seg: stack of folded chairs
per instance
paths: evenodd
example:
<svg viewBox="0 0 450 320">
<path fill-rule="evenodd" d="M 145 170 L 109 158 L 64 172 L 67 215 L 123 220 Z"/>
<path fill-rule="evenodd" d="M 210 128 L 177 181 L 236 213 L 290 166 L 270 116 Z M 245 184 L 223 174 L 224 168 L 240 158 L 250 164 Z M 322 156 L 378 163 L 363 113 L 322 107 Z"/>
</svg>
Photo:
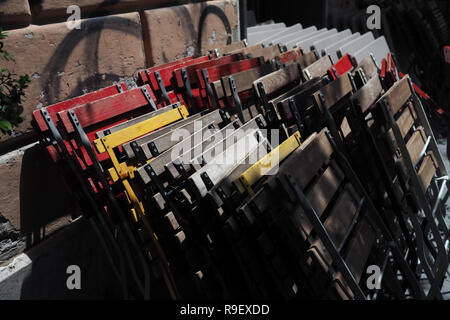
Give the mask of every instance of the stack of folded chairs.
<svg viewBox="0 0 450 320">
<path fill-rule="evenodd" d="M 448 229 L 444 221 L 448 176 L 421 101 L 409 76 L 399 74 L 384 37 L 342 31 L 273 24 L 248 29 L 248 39 L 208 52 L 199 57 L 190 57 L 140 71 L 137 75 L 137 87 L 129 88 L 121 83 L 37 110 L 33 115 L 33 123 L 41 138 L 41 143 L 60 170 L 84 214 L 91 222 L 122 286 L 125 298 L 222 299 L 243 298 L 266 299 L 442 299 L 441 289 L 448 266 Z"/>
</svg>

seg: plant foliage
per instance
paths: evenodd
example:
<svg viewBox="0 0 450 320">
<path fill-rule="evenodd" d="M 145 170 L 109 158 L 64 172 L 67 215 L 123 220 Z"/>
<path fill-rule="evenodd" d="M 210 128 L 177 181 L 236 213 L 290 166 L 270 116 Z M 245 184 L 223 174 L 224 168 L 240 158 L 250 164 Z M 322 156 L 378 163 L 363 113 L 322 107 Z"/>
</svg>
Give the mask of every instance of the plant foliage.
<svg viewBox="0 0 450 320">
<path fill-rule="evenodd" d="M 20 116 L 23 113 L 22 100 L 25 95 L 24 91 L 28 86 L 31 81 L 30 77 L 27 75 L 19 75 L 12 73 L 5 67 L 0 67 L 0 132 L 11 134 L 13 130 L 13 127 L 19 125 L 24 119 Z M 14 60 L 7 51 L 3 50 L 3 40 L 7 37 L 7 33 L 0 27 L 0 61 L 9 61 Z"/>
</svg>

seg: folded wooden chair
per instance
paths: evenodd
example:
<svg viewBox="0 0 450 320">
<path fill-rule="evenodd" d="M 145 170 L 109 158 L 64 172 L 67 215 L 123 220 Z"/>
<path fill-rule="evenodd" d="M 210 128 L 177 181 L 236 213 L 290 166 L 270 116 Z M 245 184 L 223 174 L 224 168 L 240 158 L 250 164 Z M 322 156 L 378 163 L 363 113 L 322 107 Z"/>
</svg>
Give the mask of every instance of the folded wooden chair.
<svg viewBox="0 0 450 320">
<path fill-rule="evenodd" d="M 257 57 L 255 58 L 247 59 L 224 65 L 217 66 L 197 71 L 197 75 L 200 80 L 200 88 L 206 92 L 209 100 L 209 107 L 214 108 L 225 107 L 224 103 L 221 106 L 219 98 L 215 95 L 213 87 L 213 83 L 220 80 L 221 78 L 225 76 L 259 67 L 265 63 L 265 59 L 262 57 Z"/>
<path fill-rule="evenodd" d="M 333 64 L 332 59 L 328 56 L 324 56 L 310 65 L 302 69 L 302 75 L 305 80 L 309 80 L 317 77 L 321 77 L 325 76 L 330 68 L 332 68 Z"/>
<path fill-rule="evenodd" d="M 272 64 L 268 63 L 249 70 L 236 73 L 223 77 L 218 81 L 214 82 L 213 89 L 220 102 L 223 99 L 231 108 L 235 110 L 241 122 L 245 122 L 251 119 L 259 113 L 256 105 L 256 93 L 253 87 L 253 82 L 259 78 L 264 76 L 276 70 L 276 67 Z"/>
<path fill-rule="evenodd" d="M 375 119 L 381 125 L 377 127 L 385 136 L 387 148 L 395 167 L 403 193 L 409 200 L 414 211 L 411 219 L 417 231 L 420 227 L 424 233 L 424 239 L 417 243 L 424 242 L 428 244 L 428 248 L 433 254 L 433 259 L 425 252 L 420 265 L 424 268 L 431 286 L 428 296 L 432 298 L 441 298 L 440 288 L 449 263 L 446 245 L 449 235 L 449 231 L 444 219 L 445 213 L 442 202 L 448 198 L 448 190 L 446 186 L 448 178 L 447 172 L 432 131 L 421 103 L 415 92 L 410 78 L 407 76 L 398 82 L 382 96 L 377 104 Z M 419 218 L 420 211 L 425 215 L 424 219 Z M 420 251 L 426 248 L 419 248 Z M 416 225 L 420 222 L 421 226 Z"/>
<path fill-rule="evenodd" d="M 216 59 L 183 67 L 173 70 L 173 78 L 175 91 L 183 95 L 184 99 L 192 109 L 191 113 L 194 113 L 207 106 L 204 100 L 206 96 L 205 92 L 202 92 L 200 86 L 200 79 L 197 72 L 215 66 L 224 65 L 241 60 L 242 60 L 242 54 L 234 54 L 232 55 L 226 56 Z"/>
<path fill-rule="evenodd" d="M 276 111 L 269 103 L 270 100 L 280 95 L 294 87 L 296 85 L 302 82 L 302 78 L 299 65 L 297 63 L 293 63 L 277 71 L 262 77 L 253 82 L 253 86 L 264 109 L 264 115 L 267 121 L 270 125 L 274 124 L 278 121 Z"/>
<path fill-rule="evenodd" d="M 379 74 L 379 70 L 372 55 L 368 55 L 360 61 L 353 72 L 353 76 L 358 89 L 359 89 L 364 85 L 371 79 Z"/>
<path fill-rule="evenodd" d="M 179 68 L 211 60 L 213 58 L 212 54 L 196 58 L 190 57 L 178 60 L 177 61 L 139 71 L 138 74 L 137 81 L 138 85 L 142 85 L 149 84 L 156 94 L 158 104 L 163 104 L 169 105 L 178 101 L 184 102 L 173 91 L 173 71 Z"/>
<path fill-rule="evenodd" d="M 111 86 L 89 93 L 46 107 L 46 112 L 48 115 L 51 122 L 56 126 L 58 125 L 57 113 L 63 110 L 66 110 L 70 108 L 97 100 L 120 93 L 127 90 L 126 84 L 120 84 Z M 58 154 L 54 148 L 46 142 L 44 140 L 55 135 L 51 131 L 50 133 L 47 121 L 42 115 L 41 110 L 34 110 L 33 115 L 32 124 L 35 129 L 41 135 L 41 141 L 45 143 L 47 149 L 51 157 L 56 162 L 59 158 Z"/>
<path fill-rule="evenodd" d="M 402 297 L 406 291 L 402 286 L 407 286 L 415 296 L 422 297 L 422 292 L 414 275 L 405 262 L 403 256 L 396 246 L 391 244 L 392 238 L 387 228 L 378 215 L 374 206 L 348 162 L 335 143 L 328 131 L 324 129 L 319 133 L 311 135 L 305 142 L 290 155 L 280 167 L 277 175 L 269 178 L 251 200 L 241 208 L 243 219 L 256 230 L 261 230 L 260 225 L 275 226 L 279 236 L 285 240 L 270 251 L 275 252 L 283 252 L 281 248 L 287 250 L 284 270 L 299 269 L 311 283 L 314 292 L 323 298 L 324 287 L 329 289 L 324 292 L 334 292 L 324 297 L 331 298 L 356 299 L 377 298 L 378 291 L 371 292 L 365 285 L 364 276 L 366 268 L 371 264 L 379 265 L 383 275 L 390 275 L 389 281 L 379 280 L 382 285 L 384 294 Z M 400 278 L 392 272 L 392 264 L 398 265 L 402 275 Z M 296 283 L 297 288 L 309 288 L 300 283 Z M 283 199 L 283 201 L 275 201 L 271 199 Z"/>
</svg>

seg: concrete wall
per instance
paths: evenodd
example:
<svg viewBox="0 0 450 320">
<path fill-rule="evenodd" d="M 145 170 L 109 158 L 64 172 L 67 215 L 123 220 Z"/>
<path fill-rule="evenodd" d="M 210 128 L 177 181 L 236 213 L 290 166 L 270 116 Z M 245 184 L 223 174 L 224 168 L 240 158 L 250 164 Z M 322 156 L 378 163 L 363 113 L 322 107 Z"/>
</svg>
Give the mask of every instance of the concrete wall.
<svg viewBox="0 0 450 320">
<path fill-rule="evenodd" d="M 39 138 L 31 126 L 31 114 L 35 109 L 46 106 L 122 81 L 129 82 L 138 69 L 159 64 L 221 46 L 239 40 L 238 0 L 195 1 L 177 0 L 0 0 L 0 26 L 9 32 L 3 46 L 15 60 L 6 63 L 6 67 L 15 74 L 29 74 L 32 81 L 26 91 L 23 116 L 26 120 L 10 135 L 0 134 L 0 265 L 24 250 L 33 247 L 57 231 L 61 231 L 82 213 L 77 204 L 76 197 L 66 185 L 57 168 L 37 142 Z M 81 10 L 81 28 L 70 30 L 66 23 L 71 13 L 67 13 L 68 5 L 78 5 Z"/>
<path fill-rule="evenodd" d="M 106 258 L 101 246 L 98 245 L 99 240 L 96 235 L 88 220 L 81 219 L 74 222 L 61 231 L 56 233 L 49 239 L 19 255 L 0 266 L 0 300 L 33 299 L 122 299 L 123 293 L 120 284 L 113 272 L 111 267 Z M 66 283 L 69 276 L 67 268 L 73 265 L 80 267 L 80 289 L 69 290 Z"/>
</svg>

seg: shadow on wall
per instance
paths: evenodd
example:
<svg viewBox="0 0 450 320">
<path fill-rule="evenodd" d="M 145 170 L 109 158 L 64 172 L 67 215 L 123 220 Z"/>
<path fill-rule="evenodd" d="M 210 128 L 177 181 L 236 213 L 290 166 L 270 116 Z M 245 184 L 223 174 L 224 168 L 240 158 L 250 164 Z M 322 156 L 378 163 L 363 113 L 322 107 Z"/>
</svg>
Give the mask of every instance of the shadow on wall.
<svg viewBox="0 0 450 320">
<path fill-rule="evenodd" d="M 59 173 L 57 166 L 50 159 L 45 150 L 39 144 L 25 151 L 22 161 L 20 177 L 20 227 L 21 233 L 25 236 L 27 248 L 37 243 L 45 237 L 52 231 L 59 229 L 68 223 L 79 215 L 79 211 L 76 204 L 75 195 L 70 192 Z"/>
<path fill-rule="evenodd" d="M 113 272 L 94 232 L 88 220 L 82 219 L 73 223 L 62 231 L 57 233 L 40 245 L 31 249 L 26 253 L 32 261 L 31 270 L 23 281 L 20 295 L 20 299 L 119 299 L 123 298 L 120 284 Z M 73 265 L 80 267 L 80 282 L 81 288 L 69 290 L 67 286 L 67 279 L 71 274 L 67 274 L 67 268 Z"/>
</svg>

